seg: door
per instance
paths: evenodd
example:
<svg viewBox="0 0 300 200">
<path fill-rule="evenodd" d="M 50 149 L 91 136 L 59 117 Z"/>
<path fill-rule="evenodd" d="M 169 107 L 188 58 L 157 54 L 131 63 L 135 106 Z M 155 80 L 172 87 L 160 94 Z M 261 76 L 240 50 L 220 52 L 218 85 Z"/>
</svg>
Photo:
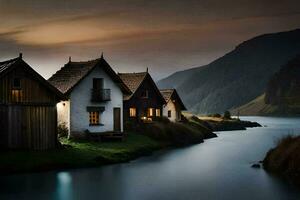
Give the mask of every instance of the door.
<svg viewBox="0 0 300 200">
<path fill-rule="evenodd" d="M 113 115 L 114 121 L 114 131 L 117 132 L 121 132 L 121 109 L 117 107 L 115 108 L 114 109 Z"/>
</svg>

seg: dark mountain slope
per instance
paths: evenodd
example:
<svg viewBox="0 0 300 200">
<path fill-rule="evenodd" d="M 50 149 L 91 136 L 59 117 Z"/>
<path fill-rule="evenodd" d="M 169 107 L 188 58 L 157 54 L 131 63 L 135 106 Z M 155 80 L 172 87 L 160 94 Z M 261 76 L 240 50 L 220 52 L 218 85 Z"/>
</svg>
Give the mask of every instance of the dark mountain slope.
<svg viewBox="0 0 300 200">
<path fill-rule="evenodd" d="M 267 82 L 274 73 L 279 70 L 280 66 L 300 53 L 300 28 L 293 31 L 262 35 L 249 40 L 239 45 L 231 52 L 213 62 L 205 66 L 178 72 L 158 82 L 159 88 L 169 88 L 173 87 L 177 89 L 188 109 L 197 113 L 209 113 L 222 112 L 228 109 L 242 105 L 248 102 L 263 93 L 266 87 Z"/>
<path fill-rule="evenodd" d="M 300 55 L 283 66 L 281 68 L 278 72 L 273 75 L 267 85 L 266 93 L 245 105 L 233 110 L 232 113 L 237 114 L 238 113 L 242 115 L 279 115 L 283 116 L 288 115 L 300 115 Z"/>
</svg>

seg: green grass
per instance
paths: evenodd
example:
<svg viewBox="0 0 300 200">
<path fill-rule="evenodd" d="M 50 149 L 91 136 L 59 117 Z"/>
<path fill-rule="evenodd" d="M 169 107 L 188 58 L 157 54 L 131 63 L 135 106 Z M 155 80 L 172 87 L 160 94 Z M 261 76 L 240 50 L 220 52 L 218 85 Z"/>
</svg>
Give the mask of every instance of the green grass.
<svg viewBox="0 0 300 200">
<path fill-rule="evenodd" d="M 161 144 L 153 140 L 146 136 L 131 133 L 126 137 L 124 141 L 117 141 L 98 143 L 100 142 L 79 141 L 75 141 L 64 139 L 61 140 L 62 144 L 70 146 L 62 149 L 40 152 L 32 151 L 18 151 L 0 152 L 0 173 L 4 174 L 22 172 L 33 172 L 58 169 L 73 168 L 87 167 L 100 166 L 106 164 L 125 162 L 143 155 L 149 154 L 155 150 L 160 148 Z"/>
</svg>

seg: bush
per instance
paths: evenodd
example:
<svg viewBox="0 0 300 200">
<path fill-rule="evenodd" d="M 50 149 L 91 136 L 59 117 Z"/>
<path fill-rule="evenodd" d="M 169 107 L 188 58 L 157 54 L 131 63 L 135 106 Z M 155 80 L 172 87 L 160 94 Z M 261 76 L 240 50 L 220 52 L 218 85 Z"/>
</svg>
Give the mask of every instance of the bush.
<svg viewBox="0 0 300 200">
<path fill-rule="evenodd" d="M 68 132 L 69 132 L 67 127 L 65 123 L 60 123 L 62 124 L 59 124 L 57 128 L 58 130 L 58 137 L 62 138 L 63 137 L 68 137 Z"/>
<path fill-rule="evenodd" d="M 229 111 L 225 111 L 223 117 L 225 119 L 231 119 L 231 113 Z"/>
<path fill-rule="evenodd" d="M 270 172 L 272 172 L 287 178 L 295 183 L 300 186 L 300 136 L 286 136 L 277 142 L 277 146 L 273 149 L 270 150 L 267 154 L 263 162 L 264 166 L 264 168 Z"/>
</svg>

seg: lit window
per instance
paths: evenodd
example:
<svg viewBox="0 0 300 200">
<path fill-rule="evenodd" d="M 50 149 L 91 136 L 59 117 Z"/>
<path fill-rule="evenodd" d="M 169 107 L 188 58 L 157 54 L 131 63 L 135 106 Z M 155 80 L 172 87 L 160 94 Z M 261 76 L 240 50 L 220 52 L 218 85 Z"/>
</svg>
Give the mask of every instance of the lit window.
<svg viewBox="0 0 300 200">
<path fill-rule="evenodd" d="M 142 98 L 148 98 L 148 90 L 144 90 L 141 95 Z"/>
<path fill-rule="evenodd" d="M 160 117 L 161 115 L 161 110 L 160 109 L 156 109 L 156 117 Z"/>
<path fill-rule="evenodd" d="M 168 110 L 168 117 L 171 118 L 171 110 Z"/>
<path fill-rule="evenodd" d="M 100 119 L 99 112 L 95 111 L 97 112 L 89 112 L 89 119 L 90 125 L 99 125 Z"/>
<path fill-rule="evenodd" d="M 130 108 L 129 111 L 130 117 L 136 117 L 136 108 Z"/>
<path fill-rule="evenodd" d="M 12 101 L 15 102 L 21 102 L 22 100 L 22 90 L 17 89 L 13 89 L 12 92 L 11 96 L 12 94 Z"/>
<path fill-rule="evenodd" d="M 154 113 L 154 108 L 149 108 L 148 111 L 148 115 L 149 117 L 153 117 Z"/>
</svg>

